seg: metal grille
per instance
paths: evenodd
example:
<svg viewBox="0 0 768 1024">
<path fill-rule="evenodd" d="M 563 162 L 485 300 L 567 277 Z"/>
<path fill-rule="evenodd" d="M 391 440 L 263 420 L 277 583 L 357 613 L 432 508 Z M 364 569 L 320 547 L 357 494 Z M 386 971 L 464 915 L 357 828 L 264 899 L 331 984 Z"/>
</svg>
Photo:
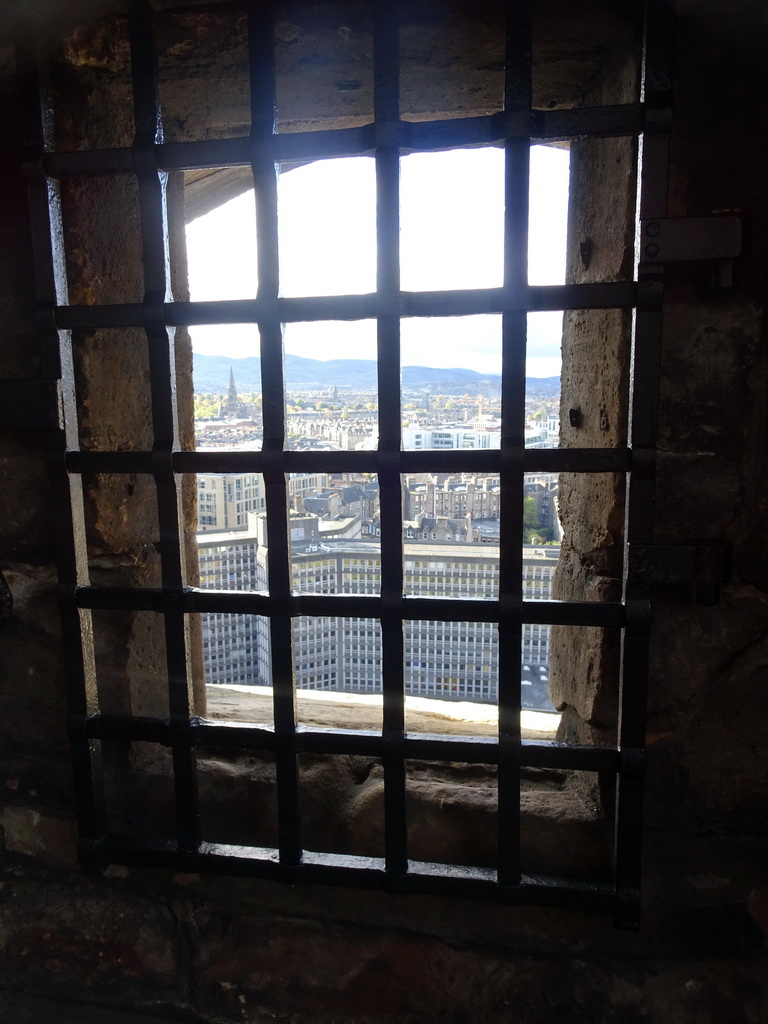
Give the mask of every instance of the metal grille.
<svg viewBox="0 0 768 1024">
<path fill-rule="evenodd" d="M 642 267 L 637 282 L 530 287 L 526 277 L 529 147 L 533 141 L 626 136 L 641 138 L 640 217 L 665 217 L 670 8 L 664 0 L 651 0 L 646 15 L 642 102 L 620 106 L 542 111 L 531 107 L 531 8 L 523 1 L 508 4 L 504 111 L 495 115 L 416 123 L 400 120 L 397 5 L 383 0 L 374 5 L 374 120 L 361 128 L 279 134 L 275 128 L 275 59 L 269 5 L 249 4 L 250 135 L 221 141 L 163 143 L 151 5 L 139 2 L 130 16 L 135 140 L 130 148 L 57 153 L 50 131 L 52 108 L 44 63 L 23 52 L 29 124 L 37 125 L 27 163 L 37 263 L 39 323 L 47 378 L 61 380 L 65 426 L 51 434 L 50 467 L 55 482 L 61 588 L 82 860 L 93 867 L 116 862 L 359 886 L 612 910 L 618 926 L 638 922 L 644 726 L 650 587 L 627 580 L 622 600 L 610 604 L 522 600 L 523 474 L 530 472 L 623 473 L 627 491 L 626 544 L 651 543 L 657 374 L 661 295 L 660 270 Z M 504 145 L 506 174 L 503 287 L 412 293 L 401 291 L 399 277 L 399 161 L 401 153 L 473 144 Z M 629 442 L 622 449 L 524 449 L 526 328 L 528 312 L 566 309 L 633 309 L 634 325 Z M 277 164 L 373 152 L 376 164 L 378 273 L 375 294 L 283 299 L 278 291 Z M 401 451 L 400 318 L 501 313 L 503 362 L 501 448 L 497 451 Z M 494 602 L 404 597 L 400 474 L 444 470 L 500 473 L 501 487 L 500 588 Z M 376 318 L 378 329 L 379 442 L 376 452 L 286 452 L 281 324 L 298 321 Z M 175 303 L 169 294 L 165 183 L 169 171 L 250 165 L 254 180 L 259 231 L 257 297 L 253 300 Z M 523 740 L 520 731 L 520 657 L 522 623 L 615 627 L 623 634 L 618 746 L 598 748 Z M 381 596 L 294 596 L 291 587 L 285 474 L 314 471 L 375 472 L 381 485 Z M 261 452 L 184 452 L 179 448 L 174 376 L 174 329 L 177 325 L 257 323 L 261 339 L 264 439 Z M 404 711 L 404 625 L 405 620 L 492 621 L 499 625 L 499 731 L 495 739 L 406 735 Z M 614 882 L 585 882 L 520 874 L 520 775 L 526 766 L 600 772 L 617 777 Z M 145 294 L 141 303 L 70 306 L 63 276 L 57 187 L 61 178 L 134 174 L 139 188 Z M 186 585 L 179 474 L 245 471 L 264 474 L 269 532 L 268 594 L 198 590 Z M 371 617 L 382 630 L 383 726 L 380 733 L 297 727 L 291 644 L 292 619 L 303 615 Z M 498 772 L 498 854 L 496 870 L 410 861 L 406 820 L 406 759 L 496 764 Z M 77 438 L 70 332 L 74 329 L 143 327 L 149 352 L 154 443 L 151 451 L 80 451 Z M 273 656 L 274 728 L 206 721 L 195 716 L 186 615 L 196 612 L 236 612 L 268 616 Z M 90 586 L 83 529 L 82 474 L 96 472 L 149 474 L 156 483 L 163 585 L 155 590 Z M 385 850 L 381 860 L 302 851 L 298 758 L 304 753 L 363 754 L 382 760 L 385 786 Z M 279 845 L 274 850 L 210 844 L 201 830 L 196 779 L 196 749 L 199 745 L 270 751 L 275 755 Z M 135 718 L 100 713 L 89 612 L 94 608 L 153 612 L 165 622 L 169 718 Z M 109 835 L 100 765 L 101 741 L 112 738 L 160 743 L 172 750 L 176 813 L 175 840 Z"/>
</svg>

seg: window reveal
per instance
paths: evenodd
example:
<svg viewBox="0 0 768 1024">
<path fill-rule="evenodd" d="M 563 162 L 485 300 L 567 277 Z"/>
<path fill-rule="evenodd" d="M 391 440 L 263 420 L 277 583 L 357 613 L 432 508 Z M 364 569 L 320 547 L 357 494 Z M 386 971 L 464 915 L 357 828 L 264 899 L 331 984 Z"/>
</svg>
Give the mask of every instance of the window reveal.
<svg viewBox="0 0 768 1024">
<path fill-rule="evenodd" d="M 150 6 L 137 5 L 131 19 L 131 79 L 135 135 L 132 146 L 57 153 L 46 116 L 40 123 L 37 166 L 30 166 L 30 194 L 38 242 L 39 301 L 55 309 L 55 326 L 42 339 L 70 382 L 72 351 L 66 331 L 75 329 L 75 359 L 99 353 L 93 339 L 118 328 L 144 337 L 152 438 L 137 431 L 126 446 L 111 445 L 108 430 L 97 447 L 81 451 L 72 425 L 55 440 L 62 519 L 61 562 L 83 857 L 97 866 L 111 860 L 214 868 L 294 880 L 304 878 L 505 899 L 613 907 L 618 924 L 632 924 L 637 910 L 647 589 L 628 583 L 621 600 L 597 604 L 580 601 L 522 603 L 522 483 L 525 470 L 633 474 L 628 503 L 627 539 L 649 538 L 653 440 L 653 353 L 659 341 L 653 282 L 590 282 L 555 288 L 528 286 L 524 271 L 529 139 L 642 133 L 646 108 L 638 103 L 545 114 L 531 106 L 529 26 L 521 6 L 509 5 L 504 115 L 421 123 L 400 120 L 396 11 L 383 2 L 374 6 L 374 122 L 342 136 L 332 133 L 274 134 L 274 45 L 268 11 L 260 4 L 248 9 L 251 134 L 222 140 L 163 144 Z M 404 598 L 401 475 L 435 468 L 456 472 L 479 467 L 499 474 L 502 509 L 499 599 L 483 602 L 481 615 L 499 625 L 499 736 L 492 742 L 407 737 L 403 709 L 404 620 L 452 622 L 478 615 L 469 602 Z M 398 277 L 398 167 L 400 150 L 501 141 L 507 157 L 504 287 L 476 292 L 401 294 Z M 522 436 L 526 314 L 546 308 L 637 310 L 633 415 L 627 447 L 525 450 Z M 329 303 L 279 297 L 274 163 L 327 156 L 339 148 L 376 153 L 378 206 L 377 290 L 374 296 L 340 296 Z M 404 306 L 411 316 L 489 312 L 503 316 L 502 442 L 498 452 L 433 452 L 400 450 L 399 333 Z M 374 453 L 310 453 L 285 451 L 281 322 L 365 316 L 377 319 L 379 364 L 379 444 Z M 619 742 L 615 747 L 521 743 L 519 730 L 521 621 L 623 631 L 624 669 Z M 254 180 L 259 228 L 259 292 L 254 300 L 233 306 L 173 302 L 169 289 L 168 172 L 207 166 L 241 166 L 245 156 Z M 291 595 L 286 472 L 331 472 L 336 466 L 378 473 L 382 497 L 380 596 Z M 174 333 L 192 322 L 240 322 L 257 323 L 262 341 L 264 447 L 260 454 L 184 452 L 175 384 Z M 520 771 L 532 766 L 612 773 L 618 780 L 614 879 L 611 883 L 566 881 L 520 875 Z M 292 633 L 302 614 L 322 614 L 331 608 L 359 620 L 374 620 L 382 631 L 383 729 L 379 736 L 296 730 Z M 177 474 L 241 470 L 263 475 L 270 540 L 267 595 L 201 591 L 188 585 L 183 497 Z M 407 757 L 498 765 L 498 845 L 495 869 L 461 869 L 409 861 L 405 775 Z M 134 182 L 141 236 L 133 265 L 143 265 L 143 297 L 125 293 L 108 302 L 81 290 L 71 306 L 55 270 L 60 256 L 56 181 L 67 188 L 85 175 L 104 178 L 112 211 L 128 209 L 130 189 L 120 199 L 120 176 Z M 194 646 L 187 617 L 197 612 L 262 615 L 271 635 L 275 729 L 226 728 L 197 718 L 194 693 Z M 367 752 L 381 758 L 384 786 L 384 857 L 341 861 L 332 853 L 302 854 L 296 758 L 305 752 Z M 211 845 L 201 830 L 195 786 L 195 748 L 200 743 L 274 751 L 279 840 L 273 852 Z M 104 714 L 95 684 L 88 609 L 150 610 L 163 621 L 167 712 Z M 89 578 L 81 530 L 80 477 L 110 475 L 103 486 L 157 495 L 160 560 L 148 554 L 144 573 L 123 587 L 99 587 Z M 171 750 L 177 822 L 175 838 L 122 836 L 109 829 L 99 782 L 98 741 L 112 737 L 163 744 Z M 651 3 L 645 69 L 645 104 L 666 88 L 665 51 L 654 35 L 666 32 L 663 4 Z M 643 171 L 641 211 L 657 216 L 664 198 L 664 176 Z M 666 145 L 663 131 L 644 136 L 645 155 Z M 48 111 L 49 93 L 42 87 L 36 100 Z"/>
</svg>

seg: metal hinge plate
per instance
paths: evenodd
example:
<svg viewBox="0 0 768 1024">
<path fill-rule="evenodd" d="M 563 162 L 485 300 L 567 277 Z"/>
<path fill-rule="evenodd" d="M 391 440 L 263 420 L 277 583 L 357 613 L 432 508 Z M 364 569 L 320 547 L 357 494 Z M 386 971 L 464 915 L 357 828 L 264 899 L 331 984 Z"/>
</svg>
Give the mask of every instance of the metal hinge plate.
<svg viewBox="0 0 768 1024">
<path fill-rule="evenodd" d="M 742 255 L 743 221 L 741 217 L 732 215 L 658 219 L 650 219 L 641 221 L 641 262 L 655 264 L 678 261 L 715 260 L 728 260 Z"/>
<path fill-rule="evenodd" d="M 694 545 L 634 544 L 629 546 L 628 578 L 630 583 L 650 585 L 683 586 L 694 586 L 696 603 L 708 605 L 716 604 L 719 599 L 719 587 L 727 578 L 727 547 L 720 543 L 703 543 Z"/>
</svg>

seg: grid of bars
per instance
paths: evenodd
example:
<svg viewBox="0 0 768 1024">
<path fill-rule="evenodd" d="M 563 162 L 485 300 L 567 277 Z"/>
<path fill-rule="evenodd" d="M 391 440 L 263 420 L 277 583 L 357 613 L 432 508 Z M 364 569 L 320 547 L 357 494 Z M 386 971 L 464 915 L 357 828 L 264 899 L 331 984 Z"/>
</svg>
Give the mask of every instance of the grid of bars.
<svg viewBox="0 0 768 1024">
<path fill-rule="evenodd" d="M 374 121 L 365 127 L 285 135 L 275 131 L 275 60 L 269 4 L 248 4 L 251 130 L 245 139 L 164 144 L 151 5 L 140 1 L 130 17 L 135 136 L 132 148 L 56 153 L 45 63 L 30 52 L 18 54 L 26 81 L 27 123 L 37 125 L 27 164 L 37 267 L 39 321 L 45 376 L 62 380 L 64 427 L 50 436 L 50 462 L 56 493 L 62 612 L 67 649 L 70 725 L 76 775 L 82 859 L 95 867 L 112 861 L 424 892 L 612 909 L 617 925 L 632 927 L 638 920 L 649 589 L 627 580 L 622 601 L 604 604 L 522 600 L 522 475 L 527 472 L 620 472 L 627 483 L 626 544 L 651 542 L 657 369 L 660 328 L 661 282 L 658 270 L 641 271 L 638 282 L 529 287 L 526 277 L 529 148 L 532 141 L 624 135 L 641 137 L 640 217 L 665 216 L 671 8 L 667 0 L 650 0 L 646 13 L 642 102 L 623 106 L 545 111 L 531 109 L 531 5 L 508 3 L 504 111 L 491 116 L 416 123 L 399 120 L 397 4 L 379 0 L 374 5 Z M 399 281 L 399 154 L 479 143 L 504 144 L 506 166 L 503 287 L 469 291 L 403 293 Z M 629 307 L 635 311 L 629 442 L 623 449 L 524 450 L 526 317 L 530 311 Z M 279 297 L 276 165 L 283 161 L 372 153 L 376 160 L 378 269 L 376 294 L 292 299 Z M 401 452 L 400 318 L 501 312 L 503 364 L 501 449 L 497 451 Z M 495 603 L 403 597 L 401 473 L 444 470 L 501 473 L 500 593 Z M 379 444 L 375 452 L 285 452 L 282 322 L 371 318 L 378 324 Z M 522 623 L 618 627 L 623 637 L 618 745 L 613 749 L 522 741 L 520 731 L 520 655 Z M 258 221 L 258 293 L 254 301 L 174 302 L 170 294 L 165 182 L 168 171 L 246 165 L 252 169 Z M 381 497 L 382 585 L 379 597 L 292 596 L 285 474 L 320 470 L 377 473 Z M 256 322 L 261 339 L 264 440 L 261 452 L 181 452 L 179 448 L 174 373 L 174 328 L 180 325 Z M 499 622 L 499 738 L 412 737 L 405 733 L 403 620 Z M 520 874 L 520 772 L 526 766 L 606 772 L 617 776 L 614 881 L 591 883 Z M 138 181 L 145 282 L 144 302 L 93 306 L 69 305 L 63 272 L 57 184 L 63 177 L 133 173 Z M 264 474 L 269 532 L 268 595 L 195 590 L 186 585 L 179 473 L 246 471 Z M 297 728 L 291 645 L 292 618 L 308 614 L 378 618 L 382 630 L 383 725 L 381 733 Z M 498 769 L 498 870 L 409 862 L 406 823 L 406 758 L 495 764 Z M 73 328 L 132 327 L 144 328 L 150 359 L 154 446 L 147 452 L 86 452 L 78 449 L 70 333 Z M 274 728 L 196 719 L 186 616 L 193 612 L 243 612 L 269 616 L 273 657 Z M 99 588 L 89 585 L 82 510 L 82 473 L 144 473 L 154 476 L 159 510 L 162 586 L 153 590 Z M 385 782 L 385 851 L 381 860 L 302 851 L 298 769 L 299 753 L 362 753 L 382 759 Z M 277 765 L 278 849 L 228 847 L 207 843 L 201 832 L 196 783 L 195 747 L 202 744 L 272 751 Z M 107 716 L 98 709 L 90 609 L 152 610 L 164 620 L 169 686 L 169 719 Z M 165 744 L 172 750 L 176 804 L 176 841 L 120 838 L 107 833 L 98 741 L 111 737 Z"/>
</svg>

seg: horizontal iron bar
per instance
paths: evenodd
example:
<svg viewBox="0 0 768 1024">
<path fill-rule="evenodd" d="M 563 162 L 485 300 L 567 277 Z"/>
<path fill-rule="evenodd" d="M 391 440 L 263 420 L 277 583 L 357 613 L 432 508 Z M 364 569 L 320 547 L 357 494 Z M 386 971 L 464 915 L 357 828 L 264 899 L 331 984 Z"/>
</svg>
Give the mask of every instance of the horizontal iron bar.
<svg viewBox="0 0 768 1024">
<path fill-rule="evenodd" d="M 563 141 L 587 136 L 596 137 L 613 137 L 639 135 L 644 129 L 645 108 L 642 103 L 598 107 L 584 107 L 539 111 L 541 125 L 540 133 L 534 135 L 534 140 L 551 141 Z"/>
<path fill-rule="evenodd" d="M 59 428 L 59 381 L 55 379 L 1 379 L 0 384 L 0 429 L 46 430 Z"/>
<path fill-rule="evenodd" d="M 570 745 L 553 742 L 549 743 L 523 739 L 521 744 L 519 761 L 520 767 L 529 767 L 591 771 L 619 772 L 621 765 L 621 756 L 617 749 Z M 496 737 L 461 737 L 424 734 L 420 735 L 411 734 L 406 737 L 405 752 L 407 757 L 420 760 L 439 760 L 456 763 L 462 762 L 494 765 L 498 763 L 498 745 Z"/>
<path fill-rule="evenodd" d="M 70 715 L 68 721 L 68 730 L 71 738 L 80 740 L 103 739 L 118 739 L 140 741 L 166 746 L 171 745 L 169 720 L 144 716 L 128 716 L 105 714 L 98 714 L 86 717 Z M 253 745 L 256 750 L 258 746 L 254 741 Z M 254 726 L 254 740 L 256 735 Z"/>
<path fill-rule="evenodd" d="M 144 319 L 144 306 L 140 303 L 124 303 L 87 306 L 70 305 L 66 306 L 58 306 L 55 310 L 55 320 L 57 328 L 61 330 L 69 330 L 122 329 L 143 327 Z"/>
<path fill-rule="evenodd" d="M 623 626 L 625 619 L 624 607 L 618 603 L 575 602 L 534 600 L 521 602 L 517 609 L 522 623 L 551 624 L 565 624 L 587 626 Z M 498 621 L 500 615 L 499 604 L 496 600 L 484 599 L 467 600 L 448 598 L 405 597 L 402 602 L 402 618 L 423 621 Z"/>
<path fill-rule="evenodd" d="M 75 450 L 66 453 L 66 467 L 69 472 L 78 474 L 93 473 L 135 474 L 154 475 L 156 468 L 156 460 L 153 453 L 148 451 L 135 451 L 107 452 Z"/>
<path fill-rule="evenodd" d="M 508 138 L 531 138 L 536 141 L 558 141 L 585 136 L 607 137 L 639 134 L 643 128 L 643 108 L 642 103 L 602 107 L 588 107 L 564 110 L 509 111 L 483 116 L 424 122 L 400 121 L 392 125 L 393 143 L 405 151 L 434 150 L 463 146 L 499 144 Z M 275 134 L 270 139 L 273 159 L 279 164 L 373 153 L 376 145 L 375 124 L 350 128 Z M 154 146 L 154 159 L 159 170 L 178 171 L 250 165 L 251 141 L 247 136 L 232 139 L 161 143 Z M 52 178 L 87 177 L 133 173 L 136 164 L 132 148 L 46 153 L 43 159 L 44 172 Z"/>
<path fill-rule="evenodd" d="M 82 739 L 124 739 L 150 742 L 165 746 L 184 744 L 190 747 L 224 747 L 275 752 L 279 747 L 293 753 L 342 754 L 383 757 L 384 741 L 379 731 L 301 726 L 293 735 L 277 737 L 271 725 L 254 722 L 219 721 L 195 718 L 185 727 L 170 724 L 166 719 L 112 715 L 97 715 L 70 721 L 70 732 Z M 597 747 L 522 739 L 518 760 L 521 767 L 636 774 L 637 756 L 634 751 L 621 751 L 611 747 Z M 498 742 L 496 736 L 462 736 L 414 733 L 405 735 L 403 754 L 408 759 L 495 765 L 499 761 Z"/>
<path fill-rule="evenodd" d="M 594 449 L 564 448 L 560 449 L 525 449 L 520 452 L 523 472 L 565 472 L 578 473 L 629 472 L 633 466 L 633 452 L 629 449 Z M 433 471 L 499 473 L 502 463 L 502 453 L 498 450 L 445 450 L 401 451 L 397 457 L 401 474 Z M 258 473 L 275 457 L 258 451 L 216 451 L 176 452 L 172 454 L 173 471 L 179 473 L 245 472 Z M 282 452 L 282 462 L 286 473 L 299 472 L 377 472 L 379 465 L 377 452 L 337 451 Z M 156 456 L 151 452 L 102 452 L 77 450 L 66 453 L 67 471 L 74 473 L 132 473 L 153 475 L 156 469 Z"/>
<path fill-rule="evenodd" d="M 557 285 L 532 285 L 519 288 L 469 289 L 449 291 L 399 292 L 398 312 L 401 317 L 463 316 L 522 311 L 540 312 L 573 309 L 632 308 L 638 304 L 638 285 L 632 281 Z M 278 318 L 284 323 L 372 319 L 382 314 L 381 299 L 374 293 L 369 294 L 286 298 L 277 299 Z M 215 301 L 166 303 L 162 309 L 167 326 L 185 326 L 255 323 L 272 313 L 256 297 Z M 58 306 L 55 310 L 56 326 L 61 329 L 98 329 L 142 327 L 145 307 L 139 303 L 121 304 L 85 306 Z"/>
<path fill-rule="evenodd" d="M 259 451 L 221 451 L 180 452 L 173 454 L 174 471 L 185 473 L 205 473 L 216 472 L 239 473 L 244 472 L 259 473 L 267 461 Z M 322 472 L 344 472 L 375 473 L 377 469 L 377 457 L 374 451 L 330 451 L 319 453 L 283 452 L 282 459 L 286 473 L 303 471 L 308 465 L 311 471 L 318 471 L 322 462 Z M 320 460 L 307 460 L 303 457 L 309 454 L 325 456 Z"/>
<path fill-rule="evenodd" d="M 718 604 L 720 587 L 729 577 L 729 550 L 724 543 L 703 542 L 689 545 L 643 544 L 636 543 L 628 545 L 628 581 L 634 585 L 696 586 L 696 602 L 709 605 Z"/>
<path fill-rule="evenodd" d="M 495 872 L 489 869 L 409 862 L 409 873 L 391 874 L 385 871 L 382 860 L 338 854 L 305 852 L 299 864 L 280 864 L 276 849 L 203 843 L 197 853 L 179 853 L 172 842 L 150 841 L 124 836 L 107 836 L 95 842 L 83 840 L 79 847 L 81 862 L 93 868 L 102 868 L 113 863 L 129 866 L 156 867 L 189 873 L 205 872 L 270 879 L 290 883 L 324 884 L 382 890 L 405 894 L 416 893 L 490 900 L 507 904 L 535 904 L 611 912 L 616 892 L 611 884 L 535 875 L 523 875 L 518 885 L 504 885 L 496 881 Z"/>
<path fill-rule="evenodd" d="M 622 448 L 612 449 L 577 449 L 562 448 L 558 449 L 525 449 L 523 456 L 523 468 L 525 472 L 573 472 L 582 473 L 627 472 L 632 469 L 633 454 L 631 449 Z"/>
<path fill-rule="evenodd" d="M 278 599 L 259 592 L 186 588 L 182 592 L 152 588 L 86 587 L 61 594 L 65 602 L 74 598 L 77 607 L 90 609 L 153 611 L 159 613 L 183 612 L 188 614 L 206 612 L 298 617 L 302 616 L 379 618 L 384 610 L 381 597 L 368 595 L 296 595 L 286 599 Z M 522 601 L 518 609 L 521 621 L 525 623 L 585 626 L 622 627 L 626 620 L 625 607 L 619 603 L 548 601 Z M 399 603 L 399 612 L 404 620 L 488 622 L 498 621 L 500 616 L 499 602 L 491 599 L 428 598 L 404 596 Z M 386 611 L 392 612 L 392 602 L 388 600 Z"/>
</svg>

